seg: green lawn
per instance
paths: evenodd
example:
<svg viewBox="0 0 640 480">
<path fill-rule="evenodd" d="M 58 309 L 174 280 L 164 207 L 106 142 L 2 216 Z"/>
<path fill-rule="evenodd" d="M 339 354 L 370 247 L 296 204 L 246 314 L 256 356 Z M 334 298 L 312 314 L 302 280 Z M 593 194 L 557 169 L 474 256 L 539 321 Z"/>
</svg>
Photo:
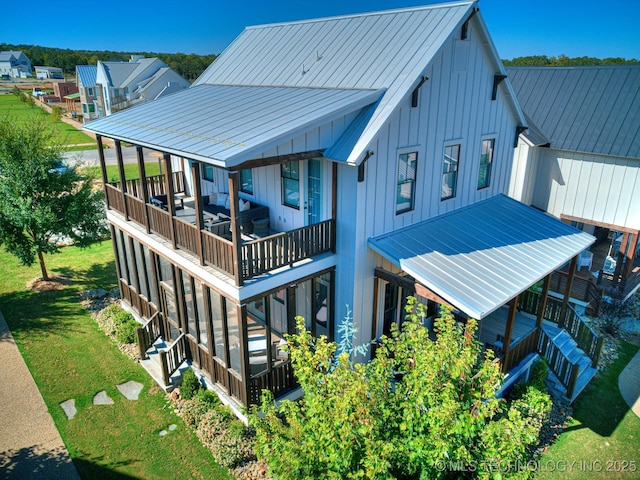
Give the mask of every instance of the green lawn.
<svg viewBox="0 0 640 480">
<path fill-rule="evenodd" d="M 138 168 L 137 164 L 124 164 L 125 178 L 130 180 L 139 178 Z M 159 174 L 160 170 L 158 162 L 145 162 L 145 175 L 148 177 L 154 176 Z M 116 165 L 106 165 L 108 181 L 118 181 L 119 177 L 118 169 Z M 86 167 L 86 170 L 92 173 L 95 178 L 101 178 L 101 172 L 100 167 Z"/>
<path fill-rule="evenodd" d="M 213 479 L 229 478 L 226 470 L 216 464 L 209 452 L 166 403 L 165 396 L 139 365 L 123 355 L 101 331 L 80 305 L 78 292 L 93 288 L 113 288 L 116 278 L 111 241 L 105 241 L 86 250 L 66 247 L 61 254 L 45 257 L 51 275 L 65 274 L 72 280 L 63 290 L 39 293 L 26 290 L 26 283 L 40 274 L 38 266 L 28 268 L 20 266 L 15 258 L 2 251 L 0 255 L 0 307 L 12 331 L 21 352 L 40 390 L 74 462 L 84 479 L 117 478 L 190 478 Z M 115 386 L 129 380 L 141 382 L 145 387 L 138 401 L 128 401 L 118 392 Z M 69 422 L 58 403 L 74 397 L 78 414 Z M 115 402 L 113 406 L 92 406 L 93 396 L 104 389 Z M 179 427 L 162 438 L 157 433 L 174 423 Z"/>
<path fill-rule="evenodd" d="M 619 358 L 596 377 L 573 405 L 573 420 L 569 427 L 541 459 L 541 472 L 535 478 L 544 479 L 585 479 L 633 479 L 640 478 L 640 419 L 630 409 L 619 392 L 618 379 L 620 373 L 639 349 L 637 347 L 622 341 Z"/>
<path fill-rule="evenodd" d="M 94 139 L 83 132 L 66 123 L 59 121 L 54 121 L 52 116 L 37 106 L 30 106 L 26 103 L 21 101 L 13 94 L 4 94 L 0 96 L 0 117 L 7 116 L 17 121 L 26 122 L 31 120 L 36 116 L 41 116 L 50 122 L 59 141 L 65 144 L 71 145 L 78 144 L 91 144 L 86 146 L 70 148 L 70 150 L 76 150 L 80 149 L 85 150 L 97 149 L 97 145 Z"/>
</svg>

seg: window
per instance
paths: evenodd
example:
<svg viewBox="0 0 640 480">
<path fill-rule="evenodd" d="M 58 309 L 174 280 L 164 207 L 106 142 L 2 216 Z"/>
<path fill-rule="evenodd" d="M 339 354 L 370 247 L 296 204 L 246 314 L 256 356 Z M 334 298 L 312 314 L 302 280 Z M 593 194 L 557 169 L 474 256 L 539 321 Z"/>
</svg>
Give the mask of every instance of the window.
<svg viewBox="0 0 640 480">
<path fill-rule="evenodd" d="M 299 162 L 296 161 L 292 162 L 288 162 L 281 165 L 282 193 L 282 204 L 288 206 L 299 209 L 300 205 L 299 184 Z"/>
<path fill-rule="evenodd" d="M 181 270 L 182 283 L 184 296 L 184 306 L 186 307 L 187 325 L 188 333 L 195 338 L 197 338 L 196 328 L 197 324 L 196 311 L 196 306 L 194 302 L 194 297 L 192 289 L 191 276 L 185 272 Z"/>
<path fill-rule="evenodd" d="M 495 140 L 495 139 L 482 140 L 482 148 L 478 178 L 477 188 L 480 189 L 488 187 L 490 183 L 491 169 Z"/>
<path fill-rule="evenodd" d="M 396 214 L 403 213 L 414 209 L 416 171 L 417 161 L 417 152 L 403 153 L 399 155 L 398 165 L 397 180 Z"/>
<path fill-rule="evenodd" d="M 203 164 L 203 179 L 211 182 L 214 182 L 214 169 L 213 165 L 205 164 Z"/>
<path fill-rule="evenodd" d="M 87 94 L 88 96 L 92 96 L 94 95 L 94 91 L 93 88 L 89 87 L 87 89 Z"/>
<path fill-rule="evenodd" d="M 240 191 L 253 195 L 252 169 L 240 170 Z"/>
<path fill-rule="evenodd" d="M 445 146 L 443 162 L 443 175 L 441 193 L 441 200 L 445 200 L 456 196 L 457 177 L 460 153 L 460 144 Z"/>
</svg>

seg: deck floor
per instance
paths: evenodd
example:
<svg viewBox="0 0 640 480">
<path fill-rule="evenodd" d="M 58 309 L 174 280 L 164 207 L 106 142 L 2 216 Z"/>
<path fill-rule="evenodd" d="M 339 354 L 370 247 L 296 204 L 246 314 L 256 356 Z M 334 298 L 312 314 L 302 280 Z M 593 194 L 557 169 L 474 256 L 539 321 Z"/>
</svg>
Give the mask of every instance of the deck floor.
<svg viewBox="0 0 640 480">
<path fill-rule="evenodd" d="M 494 345 L 498 339 L 498 335 L 504 336 L 509 310 L 509 306 L 503 306 L 479 322 L 478 329 L 476 335 L 480 342 L 484 344 Z M 530 333 L 535 327 L 536 317 L 530 314 L 523 312 L 517 312 L 512 332 L 511 344 Z"/>
</svg>

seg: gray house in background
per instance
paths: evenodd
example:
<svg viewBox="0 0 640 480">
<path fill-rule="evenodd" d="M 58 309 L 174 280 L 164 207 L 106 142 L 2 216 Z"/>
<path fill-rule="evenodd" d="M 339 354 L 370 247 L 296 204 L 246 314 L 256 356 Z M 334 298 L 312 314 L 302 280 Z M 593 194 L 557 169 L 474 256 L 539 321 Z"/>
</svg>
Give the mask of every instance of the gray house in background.
<svg viewBox="0 0 640 480">
<path fill-rule="evenodd" d="M 76 82 L 80 96 L 81 106 L 83 118 L 83 122 L 89 121 L 98 118 L 98 104 L 97 100 L 99 92 L 96 88 L 97 65 L 78 65 L 76 68 Z"/>
<path fill-rule="evenodd" d="M 100 91 L 96 93 L 98 101 L 98 117 L 107 116 L 136 104 L 159 98 L 163 96 L 189 87 L 190 83 L 158 58 L 146 58 L 139 56 L 132 56 L 129 62 L 104 62 L 100 61 L 97 63 L 96 86 Z"/>
<path fill-rule="evenodd" d="M 22 51 L 2 51 L 0 54 L 0 76 L 8 76 L 14 78 L 25 78 L 32 77 L 32 69 L 30 60 Z"/>
<path fill-rule="evenodd" d="M 506 68 L 519 102 L 527 118 L 528 132 L 521 134 L 515 156 L 509 195 L 514 198 L 543 210 L 598 237 L 599 243 L 581 256 L 579 266 L 588 268 L 601 286 L 617 286 L 628 295 L 638 283 L 638 238 L 640 227 L 640 65 L 586 67 L 522 67 Z"/>
</svg>

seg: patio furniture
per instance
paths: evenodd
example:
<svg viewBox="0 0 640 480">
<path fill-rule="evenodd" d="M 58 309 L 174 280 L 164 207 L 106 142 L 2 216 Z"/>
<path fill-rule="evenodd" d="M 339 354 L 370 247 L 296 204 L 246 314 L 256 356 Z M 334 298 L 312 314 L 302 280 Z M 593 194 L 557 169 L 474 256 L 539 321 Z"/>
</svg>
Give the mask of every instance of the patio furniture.
<svg viewBox="0 0 640 480">
<path fill-rule="evenodd" d="M 578 262 L 577 267 L 579 271 L 582 267 L 586 266 L 590 272 L 592 265 L 593 258 L 593 254 L 590 250 L 586 250 L 582 252 L 581 252 L 578 257 Z"/>
<path fill-rule="evenodd" d="M 161 208 L 164 210 L 168 210 L 168 198 L 166 194 L 162 194 L 158 195 L 154 195 L 149 198 L 149 203 L 154 206 Z M 178 198 L 174 197 L 175 210 L 179 210 L 184 209 L 184 202 L 183 198 L 179 197 Z"/>
<path fill-rule="evenodd" d="M 253 229 L 253 233 L 256 235 L 266 235 L 268 232 L 269 222 L 269 218 L 260 217 L 262 218 L 256 218 L 252 219 Z"/>
<path fill-rule="evenodd" d="M 255 218 L 269 218 L 269 211 L 268 207 L 260 205 L 252 201 L 246 203 L 250 204 L 248 209 L 238 212 L 238 222 L 243 233 L 249 234 L 253 232 L 253 225 L 252 220 Z M 230 220 L 231 216 L 230 209 L 212 202 L 209 196 L 204 196 L 203 201 L 204 205 L 202 209 L 209 213 L 217 216 L 221 220 L 225 219 Z"/>
</svg>

